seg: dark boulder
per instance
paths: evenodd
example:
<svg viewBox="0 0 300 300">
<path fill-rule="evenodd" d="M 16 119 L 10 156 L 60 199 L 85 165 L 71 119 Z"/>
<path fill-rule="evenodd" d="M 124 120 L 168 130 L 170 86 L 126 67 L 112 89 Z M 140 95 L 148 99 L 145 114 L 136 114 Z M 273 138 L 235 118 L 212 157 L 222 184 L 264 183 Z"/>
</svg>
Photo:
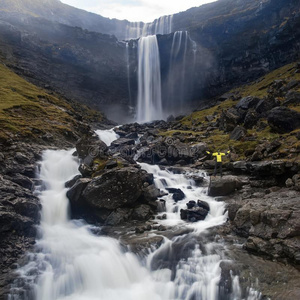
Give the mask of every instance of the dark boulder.
<svg viewBox="0 0 300 300">
<path fill-rule="evenodd" d="M 175 202 L 182 200 L 186 197 L 184 193 L 181 189 L 173 188 L 166 188 L 166 189 L 169 193 L 173 194 L 172 198 L 173 198 Z"/>
<path fill-rule="evenodd" d="M 270 110 L 275 107 L 280 105 L 280 103 L 276 98 L 272 97 L 269 96 L 269 97 L 263 99 L 259 101 L 255 108 L 255 111 L 261 116 L 265 117 Z"/>
<path fill-rule="evenodd" d="M 259 116 L 255 110 L 253 109 L 249 109 L 245 117 L 244 122 L 244 126 L 246 129 L 250 129 L 257 124 L 258 120 L 259 120 Z"/>
<path fill-rule="evenodd" d="M 194 222 L 201 221 L 205 219 L 208 213 L 208 211 L 200 207 L 192 207 L 194 208 L 183 210 L 185 209 L 181 209 L 180 212 L 180 216 L 182 220 L 186 220 L 190 222 Z"/>
<path fill-rule="evenodd" d="M 201 200 L 197 200 L 197 202 L 193 200 L 190 200 L 187 204 L 186 202 L 187 208 L 188 209 L 181 209 L 180 212 L 180 216 L 182 220 L 186 220 L 191 222 L 195 222 L 199 221 L 204 220 L 210 210 L 209 204 L 206 202 Z"/>
<path fill-rule="evenodd" d="M 130 138 L 120 138 L 112 142 L 110 147 L 114 148 L 118 148 L 120 147 L 133 145 L 135 144 L 135 140 Z"/>
<path fill-rule="evenodd" d="M 293 91 L 289 91 L 286 95 L 285 98 L 285 102 L 284 100 L 283 105 L 291 105 L 291 104 L 295 105 L 299 105 L 300 103 L 300 92 Z"/>
<path fill-rule="evenodd" d="M 67 188 L 71 188 L 77 181 L 79 179 L 83 176 L 79 175 L 76 175 L 75 177 L 65 183 L 65 187 Z"/>
<path fill-rule="evenodd" d="M 239 126 L 236 126 L 232 132 L 231 131 L 230 138 L 232 140 L 241 140 L 246 136 L 247 132 L 245 128 L 244 127 L 237 125 Z"/>
<path fill-rule="evenodd" d="M 268 115 L 268 122 L 271 127 L 273 131 L 280 133 L 286 133 L 294 130 L 300 127 L 300 113 L 294 110 L 284 107 L 276 107 L 271 110 Z"/>
<path fill-rule="evenodd" d="M 109 215 L 105 222 L 105 225 L 113 226 L 118 225 L 124 222 L 128 221 L 132 213 L 132 209 L 126 208 L 118 208 Z"/>
<path fill-rule="evenodd" d="M 234 129 L 240 121 L 240 117 L 239 113 L 236 109 L 232 108 L 231 109 L 225 110 L 222 111 L 219 122 L 219 128 L 224 131 L 227 132 L 234 130 Z"/>
<path fill-rule="evenodd" d="M 151 184 L 144 188 L 143 189 L 143 193 L 142 197 L 145 202 L 152 202 L 156 200 L 160 195 L 160 190 L 153 184 Z"/>
<path fill-rule="evenodd" d="M 93 179 L 87 186 L 83 193 L 84 198 L 85 198 L 88 205 L 93 208 L 104 208 L 113 210 L 123 206 L 130 205 L 136 202 L 142 194 L 143 190 L 143 182 L 144 184 L 143 176 L 144 172 L 136 168 L 132 167 L 128 167 L 118 170 L 114 169 L 110 170 L 102 175 Z"/>
<path fill-rule="evenodd" d="M 240 181 L 238 177 L 234 176 L 224 176 L 220 178 L 214 177 L 211 178 L 211 179 L 208 191 L 208 195 L 211 196 L 224 196 L 234 192 L 236 189 L 240 189 L 244 183 Z"/>
<path fill-rule="evenodd" d="M 132 214 L 131 219 L 136 220 L 143 221 L 147 221 L 153 215 L 153 211 L 151 210 L 150 206 L 145 204 L 141 204 L 134 208 Z"/>
<path fill-rule="evenodd" d="M 262 100 L 259 98 L 251 96 L 248 96 L 241 99 L 236 106 L 237 109 L 242 109 L 247 110 L 251 108 L 253 108 Z"/>
<path fill-rule="evenodd" d="M 79 178 L 73 186 L 68 190 L 67 195 L 68 199 L 69 199 L 72 206 L 76 206 L 79 204 L 83 204 L 83 199 L 82 194 L 84 190 L 91 181 L 91 179 L 89 178 Z"/>
</svg>

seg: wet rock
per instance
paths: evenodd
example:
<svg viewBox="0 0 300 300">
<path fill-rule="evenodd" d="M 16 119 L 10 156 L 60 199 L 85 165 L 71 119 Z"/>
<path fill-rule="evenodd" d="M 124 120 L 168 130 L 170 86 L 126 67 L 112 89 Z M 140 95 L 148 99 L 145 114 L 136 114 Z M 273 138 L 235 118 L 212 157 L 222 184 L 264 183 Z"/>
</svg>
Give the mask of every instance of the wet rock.
<svg viewBox="0 0 300 300">
<path fill-rule="evenodd" d="M 199 200 L 197 202 L 192 200 L 190 200 L 187 204 L 186 202 L 187 208 L 188 209 L 181 209 L 180 212 L 180 216 L 182 220 L 186 220 L 190 222 L 195 222 L 200 221 L 205 219 L 210 209 L 210 208 L 207 202 Z"/>
<path fill-rule="evenodd" d="M 116 209 L 123 206 L 135 203 L 142 194 L 143 190 L 143 186 L 142 171 L 132 167 L 128 167 L 118 170 L 111 170 L 98 177 L 94 178 L 88 185 L 83 194 L 87 202 L 90 207 L 99 208 Z"/>
<path fill-rule="evenodd" d="M 166 188 L 166 191 L 167 189 L 169 193 L 173 194 L 172 198 L 173 198 L 175 202 L 182 200 L 185 198 L 185 195 L 181 189 L 173 188 Z"/>
<path fill-rule="evenodd" d="M 286 133 L 294 130 L 300 127 L 300 113 L 298 113 L 298 112 L 285 107 L 276 107 L 269 112 L 268 117 L 268 123 L 271 127 L 273 131 L 280 133 Z"/>
<path fill-rule="evenodd" d="M 152 184 L 143 189 L 143 196 L 142 196 L 144 201 L 148 202 L 152 202 L 156 200 L 160 195 L 160 190 L 153 184 Z"/>
<path fill-rule="evenodd" d="M 65 187 L 67 188 L 71 188 L 77 181 L 79 179 L 83 176 L 80 175 L 75 175 L 77 176 L 73 176 L 75 177 L 65 183 Z"/>
<path fill-rule="evenodd" d="M 149 219 L 153 214 L 153 213 L 149 205 L 141 204 L 143 205 L 139 205 L 133 209 L 132 216 L 130 217 L 134 220 L 145 221 L 149 220 Z"/>
<path fill-rule="evenodd" d="M 83 200 L 82 194 L 84 190 L 91 181 L 91 179 L 89 178 L 79 178 L 73 186 L 68 190 L 67 195 L 68 199 L 69 199 L 72 206 L 75 206 L 79 204 L 80 202 L 83 203 L 84 199 Z"/>
<path fill-rule="evenodd" d="M 131 209 L 127 208 L 118 208 L 109 215 L 105 222 L 105 225 L 114 226 L 118 225 L 121 223 L 126 222 L 130 218 L 132 211 Z"/>
<path fill-rule="evenodd" d="M 234 176 L 224 176 L 220 178 L 215 177 L 211 177 L 211 179 L 208 191 L 208 195 L 211 196 L 225 196 L 229 194 L 234 192 L 236 189 L 240 189 L 244 183 L 240 181 L 238 177 Z"/>
</svg>

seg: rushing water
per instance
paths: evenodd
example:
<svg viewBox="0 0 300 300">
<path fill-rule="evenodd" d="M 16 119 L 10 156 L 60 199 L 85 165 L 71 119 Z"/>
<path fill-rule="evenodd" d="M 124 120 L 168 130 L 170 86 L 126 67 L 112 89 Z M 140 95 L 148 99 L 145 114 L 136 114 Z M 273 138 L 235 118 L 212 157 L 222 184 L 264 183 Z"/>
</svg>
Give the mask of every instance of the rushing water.
<svg viewBox="0 0 300 300">
<path fill-rule="evenodd" d="M 78 160 L 72 156 L 73 151 L 48 151 L 44 152 L 40 168 L 39 176 L 43 183 L 39 195 L 42 205 L 42 218 L 40 226 L 40 237 L 37 241 L 36 253 L 30 254 L 30 263 L 18 270 L 19 275 L 27 284 L 27 289 L 21 288 L 15 284 L 11 291 L 10 300 L 139 300 L 173 300 L 177 299 L 192 300 L 219 300 L 220 262 L 224 259 L 221 252 L 217 250 L 221 245 L 211 241 L 200 248 L 196 238 L 210 227 L 222 224 L 226 218 L 224 214 L 224 204 L 206 195 L 206 189 L 195 186 L 194 182 L 187 175 L 177 174 L 146 164 L 140 164 L 142 168 L 154 174 L 155 185 L 163 190 L 169 187 L 180 188 L 187 198 L 175 204 L 170 195 L 165 195 L 167 220 L 157 220 L 167 226 L 187 227 L 193 229 L 191 233 L 170 240 L 166 238 L 163 245 L 146 257 L 146 261 L 141 261 L 137 256 L 130 252 L 124 252 L 116 239 L 94 235 L 91 231 L 92 227 L 79 220 L 70 220 L 68 212 L 68 200 L 64 183 L 78 173 Z M 186 201 L 198 199 L 205 200 L 210 204 L 210 213 L 204 221 L 192 224 L 188 224 L 180 220 L 178 211 L 185 206 Z M 236 300 L 241 299 L 238 277 L 233 277 L 233 294 L 225 299 Z M 176 255 L 175 246 L 183 247 L 193 241 L 191 251 L 184 251 L 185 257 L 172 261 Z M 111 131 L 98 131 L 97 134 L 109 144 L 117 136 Z M 250 290 L 247 300 L 254 300 L 259 299 L 259 293 Z"/>
<path fill-rule="evenodd" d="M 137 122 L 146 122 L 154 120 L 158 120 L 163 119 L 162 105 L 161 88 L 160 59 L 157 38 L 154 34 L 153 36 L 149 36 L 140 38 L 138 45 L 138 90 L 137 113 Z"/>
</svg>

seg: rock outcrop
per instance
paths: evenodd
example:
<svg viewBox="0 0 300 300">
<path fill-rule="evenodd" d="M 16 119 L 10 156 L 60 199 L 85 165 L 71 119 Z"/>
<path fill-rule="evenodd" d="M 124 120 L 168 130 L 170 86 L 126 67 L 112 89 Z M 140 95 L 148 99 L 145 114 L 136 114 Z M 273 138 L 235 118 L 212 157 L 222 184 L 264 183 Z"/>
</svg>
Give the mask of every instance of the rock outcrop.
<svg viewBox="0 0 300 300">
<path fill-rule="evenodd" d="M 239 180 L 240 179 L 236 176 L 228 176 L 218 177 L 212 176 L 210 180 L 210 182 L 208 190 L 208 195 L 211 196 L 224 196 L 228 195 L 232 193 L 236 190 L 241 188 L 245 183 Z"/>
</svg>

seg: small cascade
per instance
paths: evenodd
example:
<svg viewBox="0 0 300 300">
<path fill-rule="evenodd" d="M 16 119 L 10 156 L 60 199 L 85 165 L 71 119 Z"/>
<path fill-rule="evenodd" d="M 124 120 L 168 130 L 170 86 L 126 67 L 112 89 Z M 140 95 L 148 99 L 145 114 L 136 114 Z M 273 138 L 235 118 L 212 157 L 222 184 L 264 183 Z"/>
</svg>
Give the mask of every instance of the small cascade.
<svg viewBox="0 0 300 300">
<path fill-rule="evenodd" d="M 119 138 L 119 135 L 115 133 L 115 132 L 113 128 L 108 130 L 96 130 L 95 132 L 98 136 L 100 140 L 101 140 L 108 146 L 110 146 L 113 141 Z"/>
<path fill-rule="evenodd" d="M 171 46 L 168 77 L 167 92 L 167 99 L 168 111 L 180 112 L 184 112 L 185 106 L 185 101 L 187 96 L 191 89 L 193 80 L 194 69 L 196 62 L 197 45 L 190 37 L 189 33 L 186 31 L 176 31 L 173 36 L 172 47 Z M 194 53 L 191 58 L 190 52 Z"/>
<path fill-rule="evenodd" d="M 155 35 L 140 38 L 138 45 L 138 89 L 137 112 L 137 122 L 147 122 L 155 120 L 159 120 L 163 118 L 162 106 L 161 85 L 160 60 L 158 45 L 157 41 L 157 37 Z"/>
</svg>

